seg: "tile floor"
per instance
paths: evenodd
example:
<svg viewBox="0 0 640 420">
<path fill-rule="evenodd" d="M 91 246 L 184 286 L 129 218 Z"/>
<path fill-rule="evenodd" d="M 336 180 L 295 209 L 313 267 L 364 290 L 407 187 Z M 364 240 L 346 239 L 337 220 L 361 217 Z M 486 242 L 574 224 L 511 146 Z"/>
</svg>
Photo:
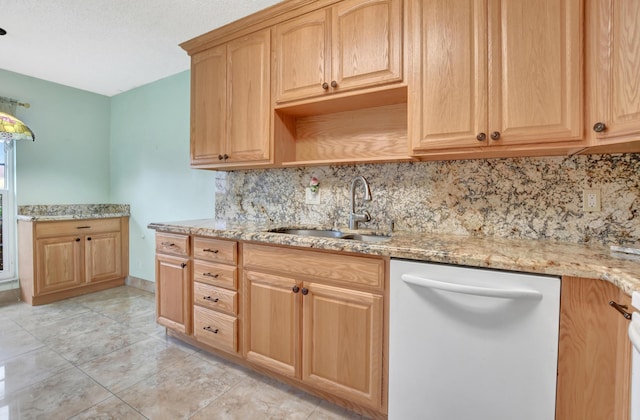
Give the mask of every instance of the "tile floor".
<svg viewBox="0 0 640 420">
<path fill-rule="evenodd" d="M 361 417 L 296 389 L 235 365 L 166 336 L 164 329 L 155 324 L 155 306 L 153 294 L 132 287 L 125 286 L 41 306 L 33 307 L 20 302 L 0 304 L 0 419 L 216 419 L 353 419 Z"/>
</svg>

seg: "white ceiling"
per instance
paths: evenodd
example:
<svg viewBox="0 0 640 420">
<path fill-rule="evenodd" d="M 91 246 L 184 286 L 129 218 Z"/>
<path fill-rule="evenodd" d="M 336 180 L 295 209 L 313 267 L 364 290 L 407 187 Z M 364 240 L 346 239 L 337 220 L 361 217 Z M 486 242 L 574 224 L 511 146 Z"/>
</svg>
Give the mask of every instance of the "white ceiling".
<svg viewBox="0 0 640 420">
<path fill-rule="evenodd" d="M 0 37 L 0 68 L 104 95 L 111 96 L 188 69 L 190 64 L 188 54 L 177 45 L 187 40 L 274 4 L 281 0 L 0 0 L 0 28 L 7 30 L 7 35 Z"/>
</svg>

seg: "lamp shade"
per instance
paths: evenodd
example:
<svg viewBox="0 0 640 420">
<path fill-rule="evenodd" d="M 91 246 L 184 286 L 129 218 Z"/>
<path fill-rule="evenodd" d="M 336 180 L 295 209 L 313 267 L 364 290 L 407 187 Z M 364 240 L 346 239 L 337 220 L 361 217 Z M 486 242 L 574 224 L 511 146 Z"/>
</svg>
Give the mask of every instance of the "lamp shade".
<svg viewBox="0 0 640 420">
<path fill-rule="evenodd" d="M 30 140 L 35 141 L 35 136 L 29 127 L 21 121 L 12 115 L 0 112 L 0 142 L 8 143 L 14 140 Z"/>
</svg>

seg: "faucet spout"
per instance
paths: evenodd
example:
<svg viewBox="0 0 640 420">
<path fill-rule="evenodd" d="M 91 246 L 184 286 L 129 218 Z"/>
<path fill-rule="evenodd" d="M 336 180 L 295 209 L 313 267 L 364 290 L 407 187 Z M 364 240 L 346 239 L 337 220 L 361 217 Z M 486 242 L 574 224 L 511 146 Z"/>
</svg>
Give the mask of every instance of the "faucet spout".
<svg viewBox="0 0 640 420">
<path fill-rule="evenodd" d="M 356 186 L 358 182 L 362 183 L 364 190 L 364 201 L 371 201 L 372 197 L 370 187 L 366 179 L 362 176 L 357 176 L 352 180 L 351 187 L 350 195 L 351 207 L 349 219 L 349 229 L 358 229 L 359 222 L 367 222 L 371 220 L 370 214 L 366 210 L 359 214 L 355 213 L 355 194 Z"/>
</svg>

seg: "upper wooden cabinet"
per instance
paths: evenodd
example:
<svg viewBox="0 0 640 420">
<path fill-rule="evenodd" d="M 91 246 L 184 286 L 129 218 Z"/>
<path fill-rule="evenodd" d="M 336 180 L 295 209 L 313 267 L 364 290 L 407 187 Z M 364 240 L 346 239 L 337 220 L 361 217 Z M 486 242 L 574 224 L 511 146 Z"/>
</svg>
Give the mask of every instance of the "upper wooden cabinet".
<svg viewBox="0 0 640 420">
<path fill-rule="evenodd" d="M 582 112 L 583 106 L 581 44 L 583 25 L 581 0 L 411 0 L 408 9 L 410 29 L 409 114 L 409 137 L 416 154 L 464 148 L 477 152 L 488 147 L 534 145 L 547 149 L 551 143 L 582 140 Z"/>
<path fill-rule="evenodd" d="M 274 28 L 275 100 L 279 103 L 390 83 L 402 80 L 402 0 L 346 0 L 338 3 L 334 6 L 309 13 L 278 25 Z"/>
<path fill-rule="evenodd" d="M 191 165 L 195 167 L 216 168 L 214 167 L 263 165 L 271 163 L 272 157 L 270 134 L 270 30 L 263 30 L 192 55 L 191 80 Z"/>
<path fill-rule="evenodd" d="M 636 0 L 592 0 L 587 3 L 588 28 L 587 45 L 589 116 L 586 121 L 586 131 L 592 139 L 592 145 L 606 145 L 640 139 L 640 80 L 638 76 L 638 63 L 640 59 L 640 3 Z"/>
</svg>

